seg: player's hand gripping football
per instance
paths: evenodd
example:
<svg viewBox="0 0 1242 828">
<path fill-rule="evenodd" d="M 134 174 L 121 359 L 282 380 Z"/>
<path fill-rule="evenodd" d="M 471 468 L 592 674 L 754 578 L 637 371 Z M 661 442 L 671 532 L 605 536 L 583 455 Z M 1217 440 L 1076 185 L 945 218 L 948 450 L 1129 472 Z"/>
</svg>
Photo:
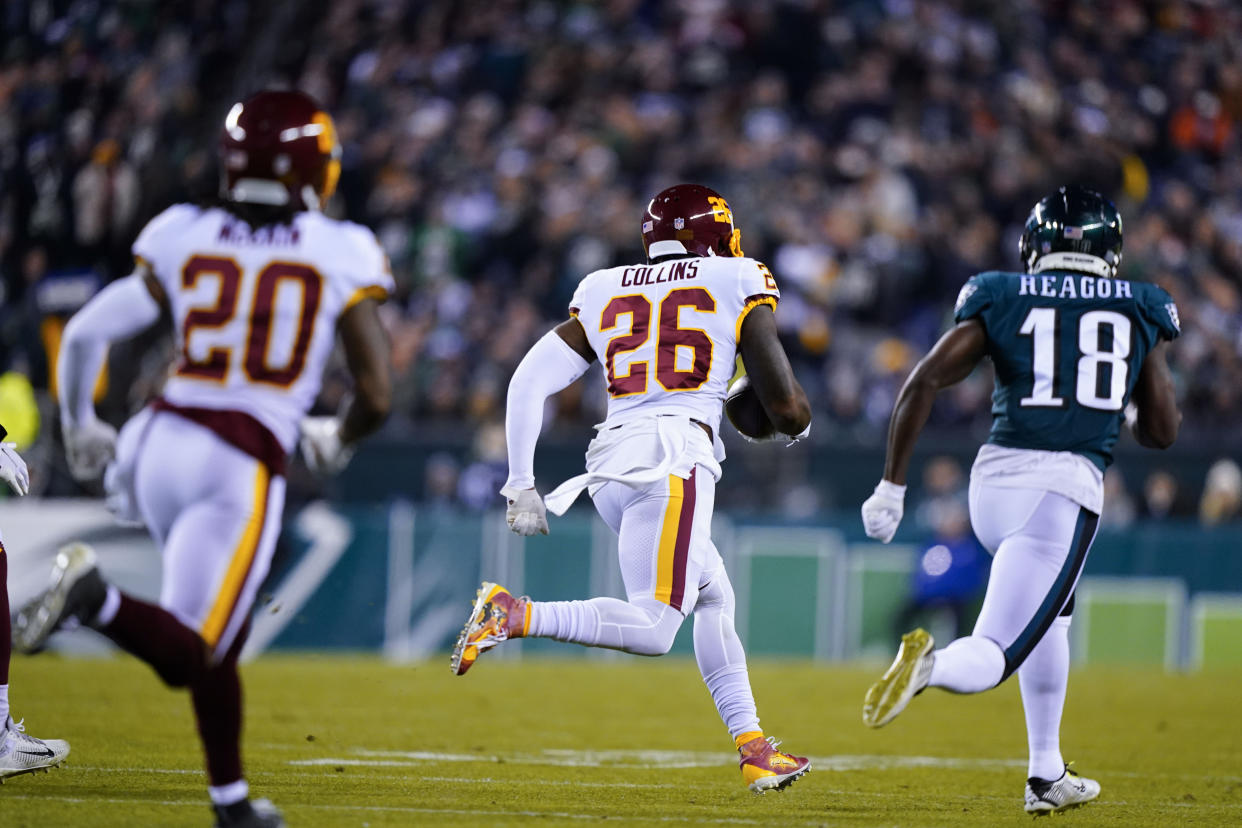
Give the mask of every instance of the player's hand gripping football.
<svg viewBox="0 0 1242 828">
<path fill-rule="evenodd" d="M 96 419 L 92 419 L 73 426 L 66 425 L 64 435 L 67 459 L 71 474 L 76 480 L 84 482 L 98 479 L 115 455 L 117 436 L 117 430 L 107 423 Z"/>
<path fill-rule="evenodd" d="M 508 505 L 506 515 L 507 524 L 514 533 L 526 537 L 538 534 L 548 535 L 549 531 L 545 506 L 542 498 L 534 488 L 520 490 L 508 487 L 501 490 L 501 494 L 506 497 Z"/>
<path fill-rule="evenodd" d="M 16 444 L 11 442 L 0 443 L 0 477 L 20 496 L 26 495 L 29 490 L 29 473 L 25 462 L 16 451 Z"/>
<path fill-rule="evenodd" d="M 331 475 L 341 472 L 352 459 L 354 448 L 344 444 L 340 438 L 341 422 L 337 417 L 304 417 L 301 422 L 301 434 L 299 445 L 302 456 L 308 468 L 316 474 Z"/>
<path fill-rule="evenodd" d="M 868 536 L 886 543 L 891 541 L 903 517 L 906 486 L 893 483 L 887 480 L 881 480 L 874 492 L 862 505 L 861 512 L 865 531 Z"/>
</svg>

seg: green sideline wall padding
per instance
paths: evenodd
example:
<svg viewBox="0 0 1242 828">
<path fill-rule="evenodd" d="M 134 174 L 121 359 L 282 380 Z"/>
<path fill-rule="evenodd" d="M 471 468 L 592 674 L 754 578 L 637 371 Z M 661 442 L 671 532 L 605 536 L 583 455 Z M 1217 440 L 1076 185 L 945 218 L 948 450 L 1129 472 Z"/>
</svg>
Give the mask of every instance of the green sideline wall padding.
<svg viewBox="0 0 1242 828">
<path fill-rule="evenodd" d="M 1180 628 L 1186 602 L 1186 592 L 1182 582 L 1170 579 L 1084 578 L 1079 582 L 1072 629 L 1075 659 L 1094 664 L 1120 664 L 1174 668 L 1179 665 Z"/>
<path fill-rule="evenodd" d="M 1220 595 L 1200 594 L 1192 600 L 1190 614 L 1191 632 L 1191 666 L 1198 669 L 1235 669 L 1242 666 L 1242 594 Z"/>
</svg>

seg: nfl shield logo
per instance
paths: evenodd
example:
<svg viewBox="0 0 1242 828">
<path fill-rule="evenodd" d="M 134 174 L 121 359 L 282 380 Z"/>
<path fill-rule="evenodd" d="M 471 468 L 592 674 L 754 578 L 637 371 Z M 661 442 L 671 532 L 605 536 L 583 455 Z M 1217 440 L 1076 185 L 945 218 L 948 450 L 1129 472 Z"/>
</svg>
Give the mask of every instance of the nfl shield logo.
<svg viewBox="0 0 1242 828">
<path fill-rule="evenodd" d="M 1064 229 L 1064 238 L 1076 240 L 1082 240 L 1084 235 L 1082 226 L 1066 226 Z"/>
<path fill-rule="evenodd" d="M 679 218 L 674 218 L 673 223 L 674 229 L 679 230 L 684 229 L 685 223 L 684 218 L 678 217 Z"/>
</svg>

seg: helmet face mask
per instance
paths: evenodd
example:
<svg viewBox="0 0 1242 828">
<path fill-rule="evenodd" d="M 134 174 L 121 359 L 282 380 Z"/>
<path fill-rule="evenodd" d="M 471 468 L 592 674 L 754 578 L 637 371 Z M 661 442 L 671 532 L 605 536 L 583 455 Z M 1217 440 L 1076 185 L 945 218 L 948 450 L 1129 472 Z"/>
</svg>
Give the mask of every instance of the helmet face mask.
<svg viewBox="0 0 1242 828">
<path fill-rule="evenodd" d="M 740 244 L 741 231 L 734 226 L 732 211 L 727 202 L 719 193 L 707 187 L 693 184 L 679 184 L 661 191 L 649 203 L 642 221 L 642 239 L 649 258 L 653 259 L 666 255 L 727 256 L 744 257 Z"/>
<path fill-rule="evenodd" d="M 1122 257 L 1122 222 L 1120 214 L 1112 203 L 1097 192 L 1077 186 L 1066 186 L 1037 203 L 1027 219 L 1018 250 L 1027 273 L 1037 273 L 1049 270 L 1067 270 L 1105 277 L 1115 277 Z"/>
<path fill-rule="evenodd" d="M 221 174 L 221 197 L 232 201 L 317 210 L 322 208 L 334 192 L 340 171 L 340 146 L 333 120 L 305 93 L 286 90 L 266 90 L 234 105 L 226 117 L 219 143 Z"/>
</svg>

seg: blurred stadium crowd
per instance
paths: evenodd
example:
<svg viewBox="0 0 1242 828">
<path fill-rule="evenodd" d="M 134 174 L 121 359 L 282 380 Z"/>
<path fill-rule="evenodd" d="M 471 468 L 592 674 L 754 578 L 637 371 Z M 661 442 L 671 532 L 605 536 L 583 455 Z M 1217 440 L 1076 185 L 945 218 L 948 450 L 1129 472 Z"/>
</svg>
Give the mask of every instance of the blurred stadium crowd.
<svg viewBox="0 0 1242 828">
<path fill-rule="evenodd" d="M 1122 277 L 1156 281 L 1176 296 L 1185 334 L 1170 354 L 1191 440 L 1221 433 L 1242 407 L 1242 8 L 1223 0 L 983 3 L 966 0 L 701 0 L 572 2 L 499 0 L 346 0 L 294 3 L 13 0 L 0 13 L 0 266 L 3 272 L 0 348 L 5 368 L 28 378 L 48 420 L 49 361 L 62 320 L 101 283 L 128 272 L 128 245 L 143 222 L 171 202 L 213 190 L 215 132 L 229 104 L 249 91 L 247 79 L 294 84 L 316 96 L 336 117 L 345 152 L 340 195 L 331 210 L 375 229 L 391 258 L 401 294 L 387 307 L 399 393 L 394 431 L 440 420 L 486 426 L 501 420 L 507 379 L 529 343 L 560 318 L 577 281 L 592 269 L 642 259 L 638 220 L 649 195 L 678 180 L 708 183 L 731 200 L 746 252 L 769 263 L 783 288 L 778 322 L 816 412 L 816 434 L 830 441 L 881 440 L 896 390 L 911 366 L 946 324 L 957 289 L 974 271 L 1017 267 L 1017 235 L 1032 203 L 1062 182 L 1091 184 L 1117 201 L 1126 222 Z M 957 387 L 936 407 L 935 425 L 979 436 L 987 426 L 990 377 L 980 375 Z M 150 342 L 145 359 L 116 364 L 108 404 L 117 420 L 152 392 Z M 557 402 L 563 423 L 602 420 L 603 399 L 579 387 Z"/>
</svg>

